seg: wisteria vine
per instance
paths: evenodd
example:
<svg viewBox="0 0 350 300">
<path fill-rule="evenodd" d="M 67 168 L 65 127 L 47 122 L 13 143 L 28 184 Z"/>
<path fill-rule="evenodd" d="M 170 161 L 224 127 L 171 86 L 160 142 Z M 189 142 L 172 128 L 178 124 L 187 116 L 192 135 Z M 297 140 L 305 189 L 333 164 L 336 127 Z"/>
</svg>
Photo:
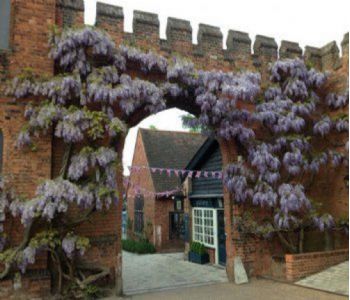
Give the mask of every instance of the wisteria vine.
<svg viewBox="0 0 350 300">
<path fill-rule="evenodd" d="M 242 204 L 251 204 L 265 209 L 264 221 L 256 224 L 255 229 L 247 228 L 248 231 L 270 238 L 275 232 L 289 252 L 303 252 L 303 245 L 304 229 L 315 227 L 322 231 L 335 225 L 332 216 L 318 210 L 314 202 L 318 199 L 311 200 L 307 194 L 314 181 L 308 182 L 309 177 L 314 179 L 321 167 L 348 167 L 348 148 L 346 150 L 348 129 L 348 116 L 343 110 L 348 104 L 348 91 L 343 95 L 330 94 L 324 96 L 323 89 L 327 80 L 327 75 L 308 68 L 301 59 L 290 59 L 282 61 L 278 61 L 271 65 L 270 72 L 271 85 L 265 91 L 263 97 L 258 98 L 254 111 L 250 112 L 250 118 L 253 124 L 258 124 L 259 137 L 253 136 L 249 139 L 240 141 L 241 161 L 227 167 L 224 181 L 235 202 Z M 339 140 L 343 142 L 343 146 L 334 146 L 325 139 L 330 134 L 336 135 Z M 288 235 L 283 234 L 288 232 L 296 232 L 299 238 L 299 245 Z M 319 138 L 324 139 L 320 147 Z M 250 223 L 243 218 L 243 222 Z"/>
<path fill-rule="evenodd" d="M 293 60 L 277 61 L 271 68 L 271 86 L 262 92 L 260 74 L 249 72 L 232 73 L 197 70 L 192 63 L 178 58 L 169 60 L 153 52 L 143 52 L 135 48 L 124 46 L 116 47 L 107 34 L 92 27 L 78 30 L 68 30 L 52 36 L 50 57 L 54 60 L 58 74 L 48 79 L 43 79 L 28 71 L 22 76 L 17 77 L 8 85 L 7 94 L 17 100 L 26 102 L 25 117 L 28 121 L 18 136 L 17 148 L 34 147 L 40 135 L 51 134 L 61 141 L 66 149 L 62 159 L 62 169 L 56 178 L 46 180 L 38 186 L 35 196 L 31 199 L 24 201 L 10 192 L 6 184 L 0 181 L 0 210 L 19 217 L 26 230 L 23 241 L 17 248 L 9 247 L 0 225 L 0 260 L 7 266 L 0 276 L 1 280 L 17 267 L 24 272 L 28 264 L 34 264 L 37 253 L 48 250 L 57 267 L 59 292 L 62 292 L 62 282 L 69 282 L 83 289 L 91 282 L 91 277 L 86 277 L 73 266 L 89 247 L 89 239 L 75 232 L 75 227 L 85 221 L 96 211 L 107 209 L 122 195 L 122 187 L 117 185 L 117 164 L 121 162 L 121 152 L 114 146 L 124 139 L 131 121 L 141 113 L 146 116 L 166 109 L 169 102 L 185 101 L 199 112 L 196 118 L 188 118 L 189 126 L 200 127 L 205 132 L 223 140 L 234 140 L 242 149 L 241 161 L 226 167 L 224 181 L 235 202 L 272 209 L 271 221 L 267 226 L 269 234 L 300 227 L 306 214 L 321 230 L 332 225 L 331 216 L 318 214 L 307 195 L 303 180 L 296 181 L 292 178 L 313 174 L 330 161 L 335 167 L 348 161 L 347 152 L 327 149 L 314 153 L 313 138 L 322 138 L 334 131 L 340 133 L 349 131 L 347 115 L 329 116 L 326 109 L 320 114 L 319 106 L 335 111 L 348 105 L 348 95 L 329 94 L 325 98 L 318 92 L 327 81 L 327 76 L 312 69 L 307 69 L 303 61 L 297 59 Z M 84 212 L 79 221 L 68 219 L 67 213 L 71 205 L 77 206 Z M 33 233 L 31 229 L 35 223 L 46 223 L 46 230 Z M 264 128 L 268 133 L 262 139 L 255 128 Z M 100 276 L 106 276 L 106 270 L 101 269 Z M 96 280 L 101 277 L 93 275 Z"/>
</svg>

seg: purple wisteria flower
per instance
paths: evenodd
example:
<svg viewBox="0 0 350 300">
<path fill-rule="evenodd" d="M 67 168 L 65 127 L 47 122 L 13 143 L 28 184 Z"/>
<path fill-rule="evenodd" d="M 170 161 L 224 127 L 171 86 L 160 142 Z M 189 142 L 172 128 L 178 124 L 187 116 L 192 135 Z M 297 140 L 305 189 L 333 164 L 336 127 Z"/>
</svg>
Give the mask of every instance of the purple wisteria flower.
<svg viewBox="0 0 350 300">
<path fill-rule="evenodd" d="M 299 174 L 300 173 L 302 169 L 303 159 L 302 155 L 299 149 L 296 149 L 292 152 L 287 152 L 284 154 L 283 161 L 284 166 L 289 174 L 294 175 L 294 176 Z"/>
<path fill-rule="evenodd" d="M 348 119 L 343 118 L 339 118 L 341 119 L 336 120 L 335 125 L 336 130 L 339 132 L 348 132 L 349 130 L 348 124 L 349 125 Z"/>
<path fill-rule="evenodd" d="M 31 143 L 31 138 L 29 132 L 26 130 L 22 130 L 19 134 L 17 140 L 16 145 L 18 148 L 22 148 L 27 145 L 30 145 Z"/>
<path fill-rule="evenodd" d="M 278 190 L 278 194 L 280 198 L 280 207 L 281 211 L 285 214 L 288 214 L 292 212 L 296 212 L 300 211 L 303 207 L 310 209 L 311 207 L 311 203 L 310 201 L 305 194 L 303 185 L 297 184 L 296 185 L 288 184 L 284 183 L 279 186 Z"/>
<path fill-rule="evenodd" d="M 323 137 L 328 134 L 331 130 L 333 125 L 331 119 L 327 116 L 326 116 L 321 119 L 321 120 L 314 124 L 313 131 L 314 133 L 322 136 Z"/>
<path fill-rule="evenodd" d="M 269 185 L 265 183 L 261 182 L 256 185 L 254 189 L 254 195 L 252 201 L 253 205 L 260 205 L 262 208 L 263 206 L 274 207 L 277 203 L 277 199 L 278 197 L 273 188 Z"/>
<path fill-rule="evenodd" d="M 119 50 L 120 50 L 121 55 L 125 57 L 127 61 L 128 60 L 137 63 L 140 65 L 141 70 L 147 73 L 151 71 L 158 71 L 164 73 L 166 73 L 168 64 L 167 60 L 163 57 L 150 51 L 147 53 L 145 53 L 135 48 L 124 46 L 120 46 Z"/>
<path fill-rule="evenodd" d="M 62 248 L 67 256 L 71 259 L 73 258 L 73 254 L 75 250 L 76 243 L 77 237 L 73 235 L 69 235 L 69 233 L 62 241 Z"/>
<path fill-rule="evenodd" d="M 329 229 L 333 227 L 335 225 L 334 220 L 332 216 L 328 214 L 325 214 L 319 217 L 316 216 L 314 217 L 313 218 L 314 225 L 321 231 L 324 231 L 325 229 Z"/>
<path fill-rule="evenodd" d="M 326 98 L 326 104 L 330 107 L 334 109 L 342 108 L 348 105 L 349 101 L 349 94 L 347 91 L 347 94 L 343 95 L 339 95 L 332 93 L 328 94 Z"/>
<path fill-rule="evenodd" d="M 36 250 L 35 248 L 31 246 L 27 246 L 23 251 L 22 254 L 22 258 L 20 262 L 19 263 L 19 268 L 20 268 L 22 273 L 25 273 L 27 265 L 30 264 L 34 264 L 35 262 Z"/>
</svg>

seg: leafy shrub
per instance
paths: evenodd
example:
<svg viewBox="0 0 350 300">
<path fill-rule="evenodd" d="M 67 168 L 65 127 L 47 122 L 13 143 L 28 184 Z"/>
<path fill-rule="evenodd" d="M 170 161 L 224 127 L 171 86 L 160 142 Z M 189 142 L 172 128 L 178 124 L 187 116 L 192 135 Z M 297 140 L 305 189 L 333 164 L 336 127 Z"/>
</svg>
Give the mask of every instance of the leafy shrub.
<svg viewBox="0 0 350 300">
<path fill-rule="evenodd" d="M 126 240 L 122 240 L 122 249 L 129 252 L 141 254 L 155 253 L 157 251 L 156 250 L 153 244 L 146 240 L 142 240 L 138 241 L 129 239 L 124 239 Z"/>
<path fill-rule="evenodd" d="M 206 249 L 204 245 L 205 244 L 203 244 L 199 242 L 191 242 L 190 247 L 190 251 L 191 251 L 200 255 L 203 255 L 207 253 Z"/>
<path fill-rule="evenodd" d="M 100 298 L 104 295 L 103 294 L 101 290 L 98 286 L 94 285 L 87 285 L 85 289 L 84 288 L 85 299 L 91 300 L 95 299 Z"/>
<path fill-rule="evenodd" d="M 128 216 L 127 221 L 127 228 L 128 230 L 132 230 L 133 226 L 133 220 L 131 220 Z"/>
</svg>

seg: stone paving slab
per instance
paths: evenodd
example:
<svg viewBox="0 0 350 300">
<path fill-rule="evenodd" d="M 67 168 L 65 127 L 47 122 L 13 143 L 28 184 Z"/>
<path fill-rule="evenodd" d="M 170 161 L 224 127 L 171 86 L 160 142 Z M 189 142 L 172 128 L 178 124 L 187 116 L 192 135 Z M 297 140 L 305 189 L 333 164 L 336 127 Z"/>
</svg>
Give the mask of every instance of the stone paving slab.
<svg viewBox="0 0 350 300">
<path fill-rule="evenodd" d="M 349 296 L 349 262 L 347 261 L 342 263 L 335 266 L 329 268 L 321 272 L 314 274 L 296 282 L 297 285 L 313 288 Z"/>
<path fill-rule="evenodd" d="M 226 272 L 224 268 L 210 265 L 201 265 L 189 262 L 184 260 L 183 253 L 155 254 L 139 255 L 123 251 L 123 289 L 125 295 L 131 295 L 153 291 L 157 291 L 181 287 L 198 286 L 207 284 L 228 282 Z"/>
<path fill-rule="evenodd" d="M 250 279 L 249 284 L 237 285 L 233 283 L 219 283 L 197 287 L 180 288 L 169 290 L 129 296 L 122 298 L 114 297 L 106 298 L 106 300 L 115 300 L 119 299 L 128 300 L 209 300 L 291 300 L 343 300 L 348 299 L 348 297 L 337 295 L 292 284 L 288 284 L 264 279 Z"/>
</svg>

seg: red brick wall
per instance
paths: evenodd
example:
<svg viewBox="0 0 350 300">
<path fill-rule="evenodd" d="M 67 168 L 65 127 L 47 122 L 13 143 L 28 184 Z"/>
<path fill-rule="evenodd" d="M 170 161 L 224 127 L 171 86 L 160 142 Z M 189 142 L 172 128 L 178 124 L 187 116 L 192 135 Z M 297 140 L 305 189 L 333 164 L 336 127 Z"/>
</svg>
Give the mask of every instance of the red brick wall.
<svg viewBox="0 0 350 300">
<path fill-rule="evenodd" d="M 157 251 L 164 251 L 168 249 L 182 247 L 182 243 L 173 243 L 173 241 L 169 239 L 169 212 L 174 211 L 174 202 L 172 199 L 164 197 L 160 198 L 156 198 L 153 196 L 144 194 L 144 230 L 148 226 L 151 233 L 149 237 L 150 241 L 155 245 Z M 152 178 L 149 169 L 141 169 L 140 171 L 132 172 L 129 179 L 132 184 L 129 190 L 127 202 L 128 217 L 132 222 L 134 227 L 134 208 L 135 192 L 132 188 L 132 185 L 136 185 L 147 191 L 155 192 Z M 149 166 L 141 132 L 139 130 L 137 137 L 132 164 L 138 166 Z"/>
<path fill-rule="evenodd" d="M 161 233 L 160 234 L 158 238 L 162 241 L 159 245 L 157 245 L 159 249 L 158 250 L 170 248 L 173 246 L 175 247 L 177 245 L 172 245 L 172 241 L 169 238 L 169 226 L 170 228 L 169 219 L 169 213 L 170 211 L 174 211 L 174 202 L 172 199 L 163 197 L 165 198 L 160 198 L 155 201 L 155 217 L 154 222 L 157 233 Z"/>
<path fill-rule="evenodd" d="M 53 74 L 53 62 L 47 59 L 49 30 L 50 26 L 54 24 L 55 8 L 55 0 L 41 0 L 35 1 L 11 0 L 11 8 L 10 48 L 2 53 L 0 65 L 0 129 L 3 133 L 4 140 L 3 163 L 2 173 L 9 178 L 18 192 L 25 197 L 32 197 L 37 186 L 43 179 L 51 177 L 51 138 L 50 134 L 37 141 L 37 150 L 33 152 L 29 150 L 19 150 L 15 148 L 16 139 L 24 123 L 23 112 L 24 104 L 19 102 L 15 103 L 10 99 L 2 96 L 2 84 L 1 79 L 6 79 L 23 71 L 23 68 L 31 68 L 33 72 L 43 74 Z M 25 291 L 28 295 L 40 295 L 47 294 L 50 290 L 50 280 L 47 275 L 43 277 L 39 272 L 35 280 L 26 276 L 22 277 L 22 290 L 17 293 Z M 10 238 L 9 243 L 13 246 L 19 243 L 22 236 L 23 228 L 19 220 L 8 217 L 5 226 L 5 230 Z M 12 293 L 13 286 L 10 279 L 0 284 L 0 299 L 9 299 L 8 293 Z M 44 254 L 37 258 L 37 263 L 28 269 L 46 269 L 47 256 Z"/>
<path fill-rule="evenodd" d="M 45 275 L 41 275 L 37 276 L 33 276 L 29 277 L 30 276 L 23 277 L 19 281 L 11 279 L 7 279 L 0 282 L 0 299 L 6 300 L 29 299 L 28 296 L 31 299 L 45 299 L 50 292 L 51 288 L 51 281 L 49 276 Z"/>
<path fill-rule="evenodd" d="M 132 187 L 134 185 L 139 186 L 145 189 L 145 190 L 154 192 L 154 188 L 153 183 L 149 169 L 142 169 L 138 172 L 131 172 L 129 179 L 132 185 L 130 186 L 128 193 L 127 204 L 128 218 L 132 221 L 133 225 L 132 231 L 134 228 L 134 202 L 136 194 Z M 144 227 L 145 229 L 148 222 L 152 224 L 151 236 L 149 236 L 150 242 L 159 247 L 161 242 L 157 240 L 154 233 L 155 229 L 155 200 L 153 196 L 148 195 L 144 195 Z M 148 166 L 148 162 L 140 130 L 137 134 L 137 138 L 135 146 L 133 159 L 132 161 L 132 165 L 144 166 Z"/>
<path fill-rule="evenodd" d="M 323 252 L 314 252 L 302 254 L 289 254 L 285 255 L 286 267 L 286 279 L 292 281 L 323 270 L 331 266 L 335 265 L 344 261 L 348 260 L 349 254 L 349 249 L 342 249 L 340 250 L 329 251 Z"/>
<path fill-rule="evenodd" d="M 216 253 L 215 249 L 211 248 L 206 248 L 207 252 L 209 255 L 209 262 L 212 264 L 216 264 L 215 257 L 215 251 Z"/>
</svg>

